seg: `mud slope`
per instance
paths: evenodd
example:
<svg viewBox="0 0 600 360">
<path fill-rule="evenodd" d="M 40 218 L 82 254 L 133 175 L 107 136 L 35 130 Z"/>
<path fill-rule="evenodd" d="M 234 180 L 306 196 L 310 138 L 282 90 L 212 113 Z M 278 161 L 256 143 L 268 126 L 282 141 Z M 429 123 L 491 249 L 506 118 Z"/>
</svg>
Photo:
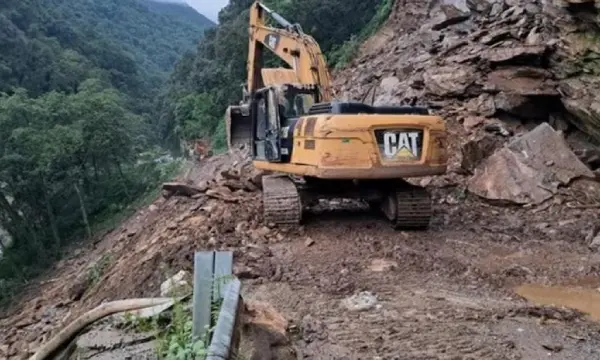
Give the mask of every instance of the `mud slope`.
<svg viewBox="0 0 600 360">
<path fill-rule="evenodd" d="M 447 176 L 410 180 L 433 191 L 435 211 L 431 229 L 424 232 L 398 232 L 357 204 L 333 201 L 308 210 L 305 224 L 298 230 L 272 228 L 261 221 L 260 176 L 238 153 L 210 157 L 186 174 L 187 179 L 205 191 L 197 197 L 163 196 L 103 238 L 59 264 L 46 281 L 32 285 L 25 297 L 0 322 L 0 356 L 24 357 L 79 314 L 106 300 L 158 295 L 161 282 L 183 269 L 190 270 L 195 249 L 233 249 L 236 275 L 243 279 L 246 298 L 270 302 L 289 321 L 288 342 L 272 339 L 272 353 L 264 352 L 253 359 L 478 359 L 600 359 L 600 326 L 576 310 L 532 305 L 514 291 L 521 284 L 561 285 L 586 291 L 568 299 L 571 306 L 600 317 L 593 301 L 600 286 L 599 184 L 596 177 L 598 150 L 578 128 L 593 133 L 594 125 L 584 117 L 574 118 L 568 101 L 581 99 L 564 94 L 557 49 L 568 29 L 559 20 L 570 24 L 569 10 L 543 2 L 495 1 L 430 1 L 429 9 L 418 1 L 399 0 L 387 25 L 365 44 L 362 54 L 351 67 L 336 74 L 337 88 L 355 100 L 373 95 L 377 102 L 411 102 L 414 97 L 445 117 L 450 132 L 451 166 Z M 99 264 L 102 271 L 90 281 L 86 275 Z M 568 297 L 549 295 L 550 302 Z"/>
</svg>

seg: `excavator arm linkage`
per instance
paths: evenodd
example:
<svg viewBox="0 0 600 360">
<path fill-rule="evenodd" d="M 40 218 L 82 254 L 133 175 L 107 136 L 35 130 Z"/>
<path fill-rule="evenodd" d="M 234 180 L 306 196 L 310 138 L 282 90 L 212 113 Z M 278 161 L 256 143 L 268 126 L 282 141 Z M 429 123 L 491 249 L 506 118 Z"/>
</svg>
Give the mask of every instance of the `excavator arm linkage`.
<svg viewBox="0 0 600 360">
<path fill-rule="evenodd" d="M 243 144 L 249 144 L 252 133 L 252 123 L 250 115 L 250 105 L 252 94 L 265 85 L 280 85 L 292 83 L 304 85 L 315 85 L 319 90 L 319 101 L 331 101 L 334 96 L 327 64 L 319 46 L 312 37 L 304 33 L 299 25 L 291 23 L 261 3 L 257 1 L 252 5 L 250 12 L 249 41 L 247 68 L 247 82 L 243 99 L 240 105 L 230 106 L 226 113 L 226 126 L 228 145 L 230 149 L 239 147 Z M 278 68 L 270 69 L 262 67 L 262 52 L 265 47 L 291 67 L 291 69 Z M 268 27 L 266 23 L 265 14 L 270 15 L 282 28 Z"/>
</svg>

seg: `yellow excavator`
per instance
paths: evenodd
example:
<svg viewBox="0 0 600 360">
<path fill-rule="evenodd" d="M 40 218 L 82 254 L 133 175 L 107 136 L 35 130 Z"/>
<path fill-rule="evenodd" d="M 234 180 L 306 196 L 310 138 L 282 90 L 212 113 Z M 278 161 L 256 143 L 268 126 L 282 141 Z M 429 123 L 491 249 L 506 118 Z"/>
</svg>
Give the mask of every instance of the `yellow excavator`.
<svg viewBox="0 0 600 360">
<path fill-rule="evenodd" d="M 403 179 L 444 174 L 447 169 L 447 134 L 444 119 L 429 114 L 428 108 L 413 106 L 373 106 L 361 103 L 335 100 L 327 65 L 319 46 L 298 24 L 292 24 L 257 0 L 250 9 L 249 46 L 247 65 L 247 82 L 242 102 L 227 109 L 226 117 L 227 141 L 230 150 L 248 147 L 254 167 L 275 173 L 262 177 L 264 222 L 280 225 L 295 225 L 301 223 L 304 206 L 321 199 L 340 198 L 362 199 L 374 208 L 382 211 L 395 229 L 424 229 L 429 226 L 432 213 L 432 200 L 426 189 L 411 184 Z M 263 68 L 263 54 L 266 48 L 283 60 L 290 68 Z M 282 27 L 267 26 L 267 14 Z"/>
</svg>

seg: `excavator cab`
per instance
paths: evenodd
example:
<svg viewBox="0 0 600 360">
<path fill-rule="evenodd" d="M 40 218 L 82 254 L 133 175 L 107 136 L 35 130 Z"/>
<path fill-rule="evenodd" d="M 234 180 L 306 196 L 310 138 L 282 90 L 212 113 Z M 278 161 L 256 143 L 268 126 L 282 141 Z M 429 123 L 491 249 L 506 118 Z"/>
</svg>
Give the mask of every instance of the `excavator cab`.
<svg viewBox="0 0 600 360">
<path fill-rule="evenodd" d="M 270 129 L 275 130 L 275 121 L 281 129 L 288 127 L 301 116 L 308 114 L 310 107 L 319 101 L 320 95 L 318 87 L 314 85 L 296 84 L 289 83 L 285 84 L 268 86 L 257 91 L 251 96 L 244 88 L 244 97 L 238 106 L 228 106 L 226 114 L 226 126 L 228 145 L 229 149 L 242 148 L 250 145 L 252 137 L 261 144 L 266 135 L 268 121 L 261 118 L 265 113 L 267 106 L 276 106 L 278 119 L 274 118 L 275 114 L 268 119 L 274 123 Z M 280 161 L 278 157 L 271 159 L 258 154 L 254 145 L 252 154 L 262 160 L 273 161 Z M 258 123 L 253 125 L 253 120 Z M 272 95 L 273 99 L 269 100 Z"/>
<path fill-rule="evenodd" d="M 263 88 L 253 94 L 250 104 L 252 158 L 259 161 L 278 162 L 289 162 L 293 145 L 291 141 L 294 127 L 300 117 L 308 114 L 310 108 L 318 98 L 318 90 L 315 86 L 295 84 L 286 84 L 279 86 L 271 86 Z M 232 132 L 240 127 L 230 126 Z"/>
<path fill-rule="evenodd" d="M 252 156 L 263 161 L 277 162 L 281 160 L 280 133 L 281 126 L 280 121 L 280 106 L 277 94 L 276 89 L 270 87 L 259 90 L 255 93 L 251 102 L 251 107 L 250 112 L 252 119 Z"/>
</svg>

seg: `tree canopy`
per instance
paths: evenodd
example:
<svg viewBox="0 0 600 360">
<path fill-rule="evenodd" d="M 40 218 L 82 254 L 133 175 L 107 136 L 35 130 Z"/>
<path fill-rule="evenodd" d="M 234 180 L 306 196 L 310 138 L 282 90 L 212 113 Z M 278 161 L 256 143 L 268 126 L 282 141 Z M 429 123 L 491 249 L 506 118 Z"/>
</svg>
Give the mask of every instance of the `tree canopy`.
<svg viewBox="0 0 600 360">
<path fill-rule="evenodd" d="M 187 51 L 194 48 L 206 28 L 215 24 L 186 6 L 134 0 L 5 0 L 0 3 L 0 252 L 0 301 L 10 292 L 2 290 L 31 275 L 41 265 L 47 265 L 60 254 L 61 248 L 73 239 L 91 236 L 95 225 L 101 220 L 121 210 L 156 186 L 171 168 L 162 166 L 156 160 L 161 152 L 151 120 L 155 115 L 153 103 L 156 92 L 165 82 L 176 61 Z"/>
</svg>

